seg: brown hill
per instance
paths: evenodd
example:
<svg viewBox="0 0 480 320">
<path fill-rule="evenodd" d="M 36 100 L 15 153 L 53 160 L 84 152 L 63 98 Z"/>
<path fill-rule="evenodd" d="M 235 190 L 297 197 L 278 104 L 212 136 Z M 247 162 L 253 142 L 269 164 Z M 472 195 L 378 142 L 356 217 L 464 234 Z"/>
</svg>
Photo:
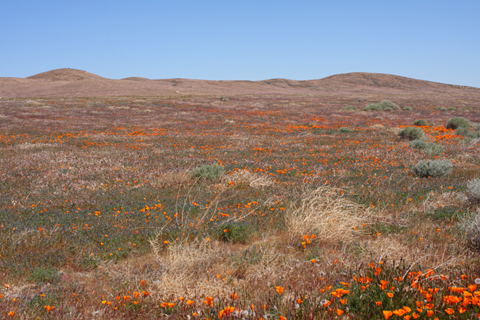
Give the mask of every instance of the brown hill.
<svg viewBox="0 0 480 320">
<path fill-rule="evenodd" d="M 106 79 L 102 77 L 82 70 L 66 68 L 61 69 L 57 69 L 45 72 L 28 77 L 27 79 L 39 80 L 52 81 L 74 81 L 85 80 Z"/>
<path fill-rule="evenodd" d="M 154 80 L 138 77 L 131 77 L 118 80 L 108 79 L 85 71 L 74 69 L 58 69 L 38 74 L 27 78 L 0 78 L 0 97 L 8 98 L 19 97 L 87 97 L 110 96 L 159 96 L 192 95 L 324 95 L 348 95 L 353 96 L 422 94 L 441 95 L 452 94 L 459 95 L 468 94 L 480 95 L 480 88 L 452 85 L 408 78 L 394 75 L 374 73 L 349 73 L 335 75 L 320 79 L 303 81 L 284 79 L 271 79 L 259 81 L 218 81 L 183 79 L 166 79 Z"/>
</svg>

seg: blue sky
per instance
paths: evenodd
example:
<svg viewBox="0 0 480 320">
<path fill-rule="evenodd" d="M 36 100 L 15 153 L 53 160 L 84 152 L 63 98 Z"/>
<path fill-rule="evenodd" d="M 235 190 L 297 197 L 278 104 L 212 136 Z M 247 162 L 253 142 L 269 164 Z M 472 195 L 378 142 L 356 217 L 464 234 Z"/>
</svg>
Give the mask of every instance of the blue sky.
<svg viewBox="0 0 480 320">
<path fill-rule="evenodd" d="M 404 0 L 363 1 L 305 0 L 141 0 L 134 1 L 72 0 L 1 0 L 0 5 L 0 77 L 25 77 L 42 72 L 65 67 L 85 70 L 112 79 L 136 76 L 154 79 L 179 78 L 218 80 L 259 80 L 273 78 L 287 78 L 301 80 L 316 79 L 339 73 L 356 72 L 371 72 L 386 73 L 439 82 L 480 87 L 480 1 Z"/>
</svg>

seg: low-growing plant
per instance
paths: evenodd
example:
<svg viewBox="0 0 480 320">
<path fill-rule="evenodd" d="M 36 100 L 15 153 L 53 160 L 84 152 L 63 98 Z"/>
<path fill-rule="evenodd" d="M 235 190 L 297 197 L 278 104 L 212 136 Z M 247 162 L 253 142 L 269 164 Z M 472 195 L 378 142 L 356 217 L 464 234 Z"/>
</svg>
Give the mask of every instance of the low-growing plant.
<svg viewBox="0 0 480 320">
<path fill-rule="evenodd" d="M 372 111 L 370 110 L 378 111 L 382 110 L 382 107 L 377 103 L 373 103 L 368 105 L 362 110 L 367 111 Z"/>
<path fill-rule="evenodd" d="M 441 111 L 447 111 L 447 109 L 443 107 L 439 107 L 438 110 Z"/>
<path fill-rule="evenodd" d="M 416 139 L 412 141 L 411 140 L 410 145 L 411 147 L 417 149 L 425 149 L 427 146 L 427 144 L 425 140 L 420 139 Z"/>
<path fill-rule="evenodd" d="M 470 203 L 476 205 L 480 204 L 480 179 L 476 178 L 472 180 L 470 180 L 467 184 L 467 197 Z"/>
<path fill-rule="evenodd" d="M 422 128 L 416 127 L 406 127 L 399 132 L 399 136 L 403 139 L 414 140 L 419 139 L 422 137 L 423 137 L 424 132 Z"/>
<path fill-rule="evenodd" d="M 464 136 L 464 137 L 468 135 L 470 133 L 470 129 L 467 127 L 459 127 L 455 130 L 455 134 L 460 136 Z"/>
<path fill-rule="evenodd" d="M 420 177 L 439 177 L 448 174 L 453 166 L 449 160 L 422 160 L 416 165 L 412 167 L 413 172 Z"/>
<path fill-rule="evenodd" d="M 480 138 L 480 132 L 477 132 L 471 131 L 467 133 L 465 137 L 467 141 L 471 141 L 471 140 Z"/>
<path fill-rule="evenodd" d="M 455 107 L 449 107 L 448 110 L 453 111 L 457 110 L 456 109 Z"/>
<path fill-rule="evenodd" d="M 347 127 L 341 127 L 340 129 L 339 127 L 339 132 L 343 133 L 347 133 L 352 132 L 352 129 L 351 129 Z"/>
<path fill-rule="evenodd" d="M 426 123 L 428 122 L 422 119 L 418 119 L 414 121 L 413 124 L 415 126 L 425 126 L 429 125 Z"/>
<path fill-rule="evenodd" d="M 29 280 L 34 282 L 38 284 L 42 284 L 51 283 L 49 284 L 58 283 L 60 280 L 60 276 L 57 269 L 55 268 L 51 268 L 37 267 L 28 278 Z"/>
<path fill-rule="evenodd" d="M 408 107 L 404 107 L 403 110 L 408 111 L 414 110 L 411 108 L 413 107 L 406 106 Z"/>
<path fill-rule="evenodd" d="M 231 221 L 220 225 L 218 232 L 220 239 L 227 242 L 238 243 L 246 243 L 250 237 L 251 231 L 251 227 L 247 223 L 240 221 Z"/>
<path fill-rule="evenodd" d="M 452 220 L 457 219 L 460 213 L 460 209 L 447 206 L 443 206 L 445 207 L 440 207 L 434 210 L 432 214 L 430 214 L 431 219 L 434 220 Z"/>
<path fill-rule="evenodd" d="M 425 152 L 426 153 L 430 155 L 439 155 L 445 152 L 445 148 L 444 146 L 433 142 L 428 142 L 430 143 L 427 143 L 424 150 Z"/>
<path fill-rule="evenodd" d="M 453 117 L 448 120 L 446 126 L 444 126 L 448 129 L 456 129 L 462 127 L 469 128 L 471 125 L 470 121 L 468 119 L 461 117 Z"/>
<path fill-rule="evenodd" d="M 384 110 L 387 108 L 391 108 L 393 110 L 398 110 L 400 109 L 399 106 L 392 102 L 388 100 L 384 100 L 380 102 L 380 104 Z"/>
<path fill-rule="evenodd" d="M 194 169 L 192 174 L 194 178 L 201 178 L 209 180 L 215 180 L 219 178 L 223 175 L 224 171 L 224 167 L 220 165 L 215 164 L 209 165 L 204 164 L 199 167 Z"/>
<path fill-rule="evenodd" d="M 219 99 L 224 102 L 228 102 L 229 100 L 227 97 L 223 96 Z"/>
<path fill-rule="evenodd" d="M 357 109 L 353 106 L 350 105 L 344 108 L 342 109 L 346 111 L 353 110 Z"/>
<path fill-rule="evenodd" d="M 377 111 L 386 111 L 399 110 L 400 108 L 394 103 L 390 101 L 386 100 L 385 100 L 378 103 L 373 103 L 366 106 L 363 110 L 368 111 L 372 110 Z"/>
</svg>

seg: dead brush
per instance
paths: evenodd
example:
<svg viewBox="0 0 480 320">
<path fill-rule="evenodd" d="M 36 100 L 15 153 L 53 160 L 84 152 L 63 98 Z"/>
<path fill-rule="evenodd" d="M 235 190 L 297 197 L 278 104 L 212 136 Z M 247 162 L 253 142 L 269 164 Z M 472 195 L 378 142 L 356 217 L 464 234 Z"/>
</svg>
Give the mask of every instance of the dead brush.
<svg viewBox="0 0 480 320">
<path fill-rule="evenodd" d="M 155 238 L 150 240 L 151 245 L 156 259 L 161 265 L 161 272 L 160 279 L 155 280 L 156 287 L 155 294 L 159 299 L 163 299 L 171 297 L 178 297 L 187 295 L 190 297 L 202 297 L 206 295 L 219 294 L 226 289 L 226 283 L 206 281 L 212 270 L 221 267 L 222 263 L 226 256 L 226 249 L 217 242 L 212 240 L 196 238 L 192 242 L 185 239 L 171 243 L 165 243 L 162 239 L 161 235 L 157 234 Z"/>
<path fill-rule="evenodd" d="M 325 242 L 350 241 L 364 232 L 362 225 L 369 223 L 371 216 L 369 209 L 349 200 L 342 195 L 339 189 L 326 186 L 322 186 L 312 191 L 307 191 L 303 193 L 302 198 L 299 204 L 290 208 L 285 215 L 285 223 L 287 228 L 286 239 L 289 245 L 298 244 L 300 237 L 314 234 L 319 241 Z"/>
<path fill-rule="evenodd" d="M 221 182 L 222 182 L 221 187 L 223 189 L 228 188 L 229 184 L 233 183 L 233 185 L 241 184 L 245 184 L 252 188 L 256 189 L 266 187 L 272 186 L 275 182 L 268 176 L 263 174 L 253 173 L 247 170 L 243 169 L 234 172 L 230 174 L 223 176 Z"/>
<path fill-rule="evenodd" d="M 181 189 L 185 188 L 188 184 L 192 182 L 191 176 L 187 170 L 181 171 L 169 171 L 162 174 L 158 177 L 155 176 L 150 178 L 149 180 L 152 186 L 158 188 L 164 188 Z"/>
</svg>

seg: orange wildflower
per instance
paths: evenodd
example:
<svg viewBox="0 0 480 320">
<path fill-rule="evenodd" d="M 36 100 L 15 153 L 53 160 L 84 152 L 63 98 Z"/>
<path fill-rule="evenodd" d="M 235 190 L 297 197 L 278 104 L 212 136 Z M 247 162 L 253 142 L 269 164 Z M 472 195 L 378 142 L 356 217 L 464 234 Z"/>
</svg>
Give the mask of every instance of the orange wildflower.
<svg viewBox="0 0 480 320">
<path fill-rule="evenodd" d="M 391 316 L 393 313 L 392 311 L 384 310 L 382 312 L 384 316 L 385 319 L 388 320 Z"/>
<path fill-rule="evenodd" d="M 445 308 L 445 312 L 450 315 L 451 315 L 455 312 L 454 309 L 450 308 L 446 309 Z"/>
</svg>

